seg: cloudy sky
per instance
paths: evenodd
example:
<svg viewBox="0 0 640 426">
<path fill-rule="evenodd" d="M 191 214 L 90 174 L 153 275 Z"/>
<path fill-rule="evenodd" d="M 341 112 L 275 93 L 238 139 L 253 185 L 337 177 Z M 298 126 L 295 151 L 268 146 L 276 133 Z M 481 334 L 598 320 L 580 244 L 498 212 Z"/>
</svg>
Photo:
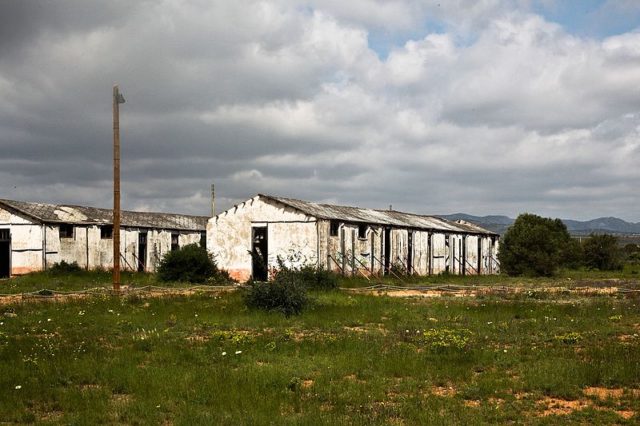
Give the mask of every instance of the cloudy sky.
<svg viewBox="0 0 640 426">
<path fill-rule="evenodd" d="M 439 214 L 459 212 L 514 215 L 526 211 L 549 216 L 580 219 L 613 216 L 640 222 L 640 2 L 633 0 L 415 0 L 135 1 L 42 1 L 2 0 L 0 6 L 0 198 L 82 204 L 109 207 L 112 202 L 112 85 L 118 82 L 127 102 L 121 107 L 123 202 L 125 208 L 200 214 L 209 213 L 209 185 L 215 181 L 219 209 L 260 192 L 318 201 Z"/>
</svg>

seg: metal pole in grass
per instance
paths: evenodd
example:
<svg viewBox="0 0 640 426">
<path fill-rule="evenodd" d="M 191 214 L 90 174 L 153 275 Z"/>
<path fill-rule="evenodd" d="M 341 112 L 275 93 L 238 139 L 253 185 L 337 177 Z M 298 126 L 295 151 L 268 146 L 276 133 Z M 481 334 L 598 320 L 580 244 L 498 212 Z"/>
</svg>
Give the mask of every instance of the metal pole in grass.
<svg viewBox="0 0 640 426">
<path fill-rule="evenodd" d="M 120 289 L 120 143 L 119 120 L 119 104 L 124 103 L 124 97 L 120 94 L 118 85 L 113 85 L 113 147 L 114 153 L 113 157 L 114 165 L 114 185 L 113 189 L 114 193 L 113 214 L 113 290 L 118 293 Z"/>
</svg>

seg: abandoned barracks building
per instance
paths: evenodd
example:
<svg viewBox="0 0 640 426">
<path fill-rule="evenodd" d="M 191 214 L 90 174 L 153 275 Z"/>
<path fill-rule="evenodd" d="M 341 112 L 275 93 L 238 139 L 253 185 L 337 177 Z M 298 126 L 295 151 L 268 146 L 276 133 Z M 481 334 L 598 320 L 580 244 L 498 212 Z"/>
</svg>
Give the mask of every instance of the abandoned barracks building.
<svg viewBox="0 0 640 426">
<path fill-rule="evenodd" d="M 0 278 L 43 270 L 60 261 L 73 262 L 86 269 L 113 268 L 112 210 L 88 207 L 0 200 Z M 158 213 L 121 211 L 121 268 L 130 270 L 154 271 L 165 253 L 178 247 L 193 243 L 204 244 L 206 227 L 208 217 Z"/>
<path fill-rule="evenodd" d="M 444 272 L 455 274 L 497 274 L 499 266 L 497 262 L 498 235 L 473 224 L 460 221 L 454 222 L 435 217 L 388 210 L 379 210 L 323 204 L 259 194 L 210 219 L 207 226 L 207 246 L 221 268 L 228 270 L 234 278 L 244 282 L 249 279 L 266 280 L 270 271 L 277 267 L 279 257 L 289 266 L 313 265 L 347 275 L 361 274 L 365 275 L 393 273 L 398 270 L 423 275 L 438 274 Z"/>
</svg>

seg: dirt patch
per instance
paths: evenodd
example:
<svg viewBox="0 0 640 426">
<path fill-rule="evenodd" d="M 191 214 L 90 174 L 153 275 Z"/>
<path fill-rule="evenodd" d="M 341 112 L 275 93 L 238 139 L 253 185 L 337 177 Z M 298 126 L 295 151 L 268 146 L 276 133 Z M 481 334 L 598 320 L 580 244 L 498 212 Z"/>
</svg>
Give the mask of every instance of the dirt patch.
<svg viewBox="0 0 640 426">
<path fill-rule="evenodd" d="M 98 389 L 100 389 L 102 386 L 98 384 L 81 384 L 77 387 L 82 391 L 90 391 Z"/>
<path fill-rule="evenodd" d="M 314 380 L 308 379 L 307 380 L 303 380 L 301 386 L 303 389 L 307 389 L 313 386 L 314 382 Z"/>
<path fill-rule="evenodd" d="M 504 399 L 495 397 L 489 397 L 487 400 L 487 402 L 491 405 L 496 406 L 496 408 L 500 407 L 503 403 L 504 405 Z"/>
<path fill-rule="evenodd" d="M 365 327 L 361 326 L 345 326 L 342 328 L 346 331 L 348 331 L 358 333 L 365 333 L 368 331 Z"/>
<path fill-rule="evenodd" d="M 411 297 L 430 298 L 447 296 L 460 297 L 473 297 L 477 296 L 478 292 L 473 290 L 455 291 L 450 291 L 407 289 L 408 290 L 379 291 L 381 290 L 368 292 L 378 296 L 403 297 Z"/>
<path fill-rule="evenodd" d="M 618 415 L 626 420 L 627 420 L 634 416 L 635 414 L 635 412 L 634 411 L 626 410 L 617 410 L 619 411 L 615 411 Z"/>
<path fill-rule="evenodd" d="M 606 282 L 581 282 L 582 286 L 573 286 L 567 287 L 563 286 L 541 287 L 534 288 L 526 286 L 468 286 L 464 287 L 458 286 L 454 286 L 450 287 L 445 285 L 433 288 L 414 288 L 408 287 L 403 289 L 395 288 L 380 288 L 346 289 L 351 292 L 381 296 L 412 298 L 464 297 L 471 297 L 512 294 L 521 294 L 530 292 L 552 294 L 550 295 L 563 294 L 580 295 L 587 296 L 616 294 L 620 291 L 619 282 L 615 281 Z"/>
<path fill-rule="evenodd" d="M 588 387 L 583 390 L 584 394 L 588 396 L 592 396 L 596 397 L 601 400 L 613 399 L 617 400 L 621 398 L 624 393 L 624 389 L 618 388 L 611 389 L 602 387 Z"/>
<path fill-rule="evenodd" d="M 568 415 L 574 412 L 587 408 L 589 405 L 588 401 L 584 400 L 568 400 L 557 398 L 546 397 L 539 401 L 538 404 L 543 410 L 540 416 L 544 417 L 552 415 Z"/>
<path fill-rule="evenodd" d="M 359 383 L 366 383 L 364 380 L 358 379 L 356 375 L 355 374 L 351 374 L 343 377 L 343 380 Z"/>
<path fill-rule="evenodd" d="M 456 389 L 452 386 L 435 386 L 431 388 L 431 394 L 443 397 L 454 397 L 457 393 Z"/>
</svg>

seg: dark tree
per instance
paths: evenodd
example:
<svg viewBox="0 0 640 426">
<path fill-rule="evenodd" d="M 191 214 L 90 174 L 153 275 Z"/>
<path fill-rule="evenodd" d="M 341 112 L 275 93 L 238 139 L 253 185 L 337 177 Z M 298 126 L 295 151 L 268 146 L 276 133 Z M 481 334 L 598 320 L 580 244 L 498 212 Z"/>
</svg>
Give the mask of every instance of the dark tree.
<svg viewBox="0 0 640 426">
<path fill-rule="evenodd" d="M 618 245 L 618 239 L 611 235 L 606 234 L 598 235 L 593 234 L 583 243 L 584 257 L 585 265 L 590 268 L 602 270 L 617 270 L 622 268 L 621 254 Z"/>
<path fill-rule="evenodd" d="M 549 276 L 554 274 L 560 267 L 567 265 L 568 254 L 576 244 L 571 244 L 571 238 L 564 223 L 559 219 L 543 218 L 533 214 L 521 214 L 507 231 L 501 240 L 499 258 L 502 270 L 510 275 Z"/>
</svg>

